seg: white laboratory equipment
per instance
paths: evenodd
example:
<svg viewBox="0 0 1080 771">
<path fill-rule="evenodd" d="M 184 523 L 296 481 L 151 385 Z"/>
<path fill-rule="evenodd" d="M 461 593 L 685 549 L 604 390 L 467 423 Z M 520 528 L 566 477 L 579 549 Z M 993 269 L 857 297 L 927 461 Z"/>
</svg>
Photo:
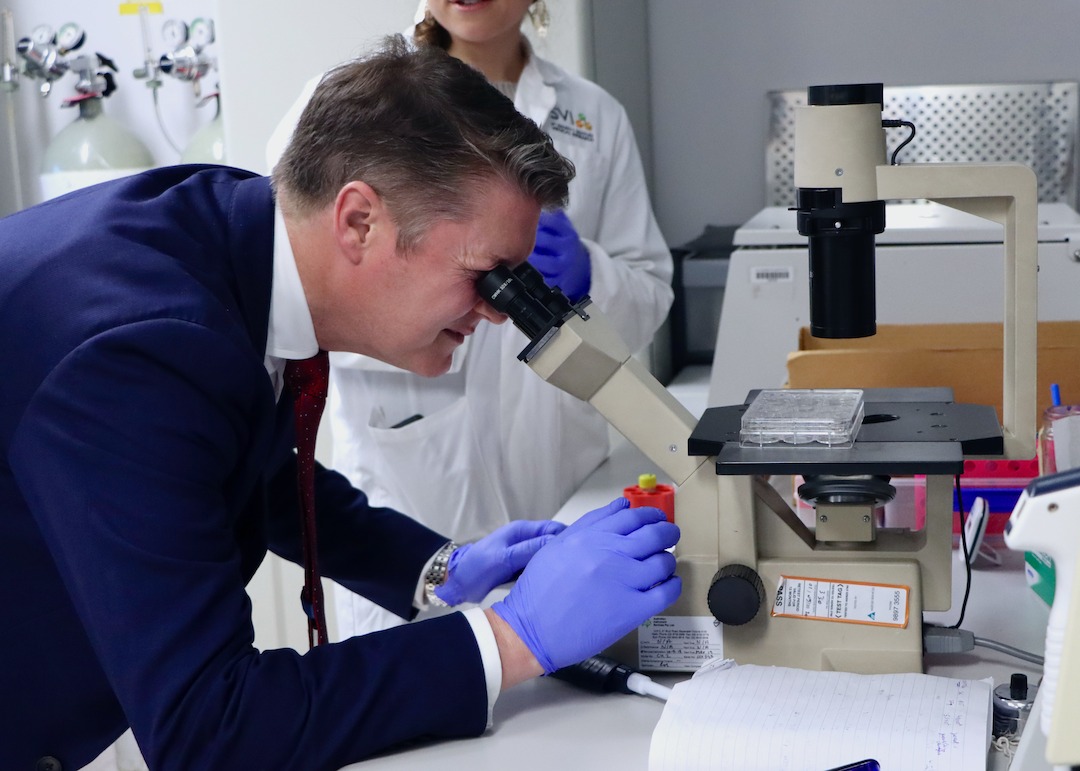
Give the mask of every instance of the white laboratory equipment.
<svg viewBox="0 0 1080 771">
<path fill-rule="evenodd" d="M 883 89 L 883 118 L 906 118 L 917 124 L 918 136 L 902 150 L 901 162 L 911 164 L 950 162 L 1020 162 L 1036 171 L 1038 207 L 1039 321 L 1080 320 L 1080 310 L 1070 290 L 1080 278 L 1080 217 L 1075 210 L 1080 190 L 1076 158 L 1080 102 L 1080 88 L 1073 80 L 987 84 L 888 86 Z M 782 386 L 787 379 L 786 356 L 798 349 L 799 328 L 810 325 L 808 239 L 799 234 L 796 221 L 794 176 L 796 117 L 807 101 L 805 90 L 769 92 L 770 116 L 764 167 L 767 206 L 736 230 L 716 336 L 709 397 L 710 406 L 740 402 L 750 388 Z M 887 229 L 877 236 L 877 321 L 883 324 L 998 322 L 1003 320 L 1002 226 L 974 215 L 920 199 L 886 202 Z M 889 128 L 887 136 L 900 139 L 904 128 Z"/>
<path fill-rule="evenodd" d="M 1076 562 L 1080 548 L 1080 469 L 1072 469 L 1036 479 L 1026 489 L 1016 504 L 1005 532 L 1005 543 L 1012 549 L 1044 552 L 1053 558 L 1056 574 L 1056 589 L 1046 634 L 1044 676 L 1036 699 L 1039 721 L 1029 720 L 1021 740 L 1023 747 L 1033 740 L 1032 732 L 1040 732 L 1046 739 L 1044 758 L 1035 753 L 1026 753 L 1016 767 L 1021 771 L 1045 770 L 1044 759 L 1056 768 L 1077 767 L 1080 763 L 1080 734 L 1075 730 L 1080 716 L 1080 616 Z"/>
<path fill-rule="evenodd" d="M 1034 453 L 1035 399 L 1036 180 L 1031 168 L 1018 164 L 924 164 L 901 166 L 886 164 L 880 83 L 810 89 L 816 98 L 800 117 L 800 150 L 808 156 L 796 166 L 800 227 L 818 250 L 816 284 L 841 276 L 840 289 L 855 288 L 847 276 L 855 262 L 870 261 L 870 280 L 849 295 L 835 294 L 810 325 L 825 317 L 824 332 L 865 333 L 874 326 L 873 265 L 876 234 L 884 227 L 885 199 L 932 198 L 994 220 L 1004 228 L 1003 314 L 1005 321 L 1002 422 L 990 406 L 953 403 L 951 389 L 869 389 L 856 413 L 863 421 L 849 444 L 756 442 L 739 437 L 757 394 L 742 393 L 727 406 L 709 409 L 699 422 L 634 359 L 600 314 L 586 304 L 563 308 L 526 266 L 489 273 L 479 284 L 483 298 L 512 319 L 531 341 L 519 356 L 544 380 L 590 403 L 676 485 L 675 520 L 683 532 L 675 551 L 684 593 L 672 607 L 619 644 L 618 657 L 644 669 L 693 670 L 716 655 L 749 663 L 870 673 L 922 671 L 922 612 L 947 610 L 951 604 L 952 478 L 962 473 L 965 456 L 1028 458 Z M 926 474 L 926 524 L 921 530 L 877 526 L 873 511 L 894 493 L 888 483 L 893 474 Z M 765 477 L 794 474 L 806 476 L 818 519 L 814 529 L 807 527 Z M 856 312 L 847 318 L 835 312 L 845 303 Z"/>
<path fill-rule="evenodd" d="M 715 347 L 708 402 L 712 406 L 741 402 L 751 388 L 780 387 L 787 381 L 787 355 L 799 349 L 799 330 L 810 323 L 808 239 L 797 232 L 795 211 L 777 206 L 765 208 L 735 231 Z M 886 202 L 886 229 L 876 237 L 877 322 L 888 324 L 1001 322 L 1004 316 L 1002 244 L 1003 228 L 994 222 L 932 202 Z M 1074 288 L 1080 283 L 1080 215 L 1066 203 L 1038 204 L 1038 320 L 1059 321 L 1080 319 Z"/>
<path fill-rule="evenodd" d="M 154 165 L 150 152 L 134 135 L 104 112 L 103 101 L 116 87 L 112 72 L 116 71 L 115 65 L 100 53 L 93 54 L 77 53 L 87 39 L 80 25 L 67 22 L 55 32 L 47 25 L 40 25 L 17 43 L 17 52 L 24 59 L 26 76 L 41 80 L 40 93 L 48 97 L 54 82 L 70 71 L 77 75 L 76 95 L 63 101 L 63 107 L 78 107 L 78 116 L 55 136 L 45 151 L 40 177 L 43 199 L 49 199 L 82 187 L 146 170 Z"/>
<path fill-rule="evenodd" d="M 203 95 L 204 78 L 216 67 L 216 62 L 205 50 L 217 40 L 213 20 L 205 17 L 196 18 L 189 24 L 179 19 L 168 19 L 162 26 L 162 38 L 168 50 L 160 56 L 154 56 L 150 42 L 148 11 L 144 5 L 139 10 L 144 52 L 144 64 L 133 73 L 136 78 L 145 80 L 153 95 L 154 112 L 163 135 L 171 147 L 180 155 L 180 163 L 225 163 L 224 125 L 221 112 L 220 94 L 217 88 Z M 182 82 L 190 83 L 197 108 L 213 105 L 214 117 L 199 129 L 182 150 L 174 141 L 162 118 L 157 91 L 163 84 L 160 75 L 166 75 Z"/>
</svg>

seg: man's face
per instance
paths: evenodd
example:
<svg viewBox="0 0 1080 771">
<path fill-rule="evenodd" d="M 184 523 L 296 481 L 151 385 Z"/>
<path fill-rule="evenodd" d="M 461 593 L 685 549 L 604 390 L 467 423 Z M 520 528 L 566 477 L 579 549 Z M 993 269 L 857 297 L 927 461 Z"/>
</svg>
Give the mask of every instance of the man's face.
<svg viewBox="0 0 1080 771">
<path fill-rule="evenodd" d="M 482 274 L 499 265 L 515 267 L 525 261 L 533 248 L 540 208 L 537 203 L 500 179 L 484 184 L 472 209 L 474 216 L 461 222 L 440 221 L 431 226 L 411 253 L 401 254 L 393 243 L 376 265 L 365 308 L 357 333 L 362 337 L 361 352 L 404 369 L 428 376 L 443 374 L 449 369 L 454 350 L 485 320 L 501 323 L 506 318 L 480 299 L 475 283 Z"/>
</svg>

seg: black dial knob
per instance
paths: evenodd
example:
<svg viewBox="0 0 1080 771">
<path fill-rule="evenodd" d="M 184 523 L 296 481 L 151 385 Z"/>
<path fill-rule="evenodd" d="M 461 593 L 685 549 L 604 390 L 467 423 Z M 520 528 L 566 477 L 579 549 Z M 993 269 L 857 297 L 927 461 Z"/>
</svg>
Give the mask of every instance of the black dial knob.
<svg viewBox="0 0 1080 771">
<path fill-rule="evenodd" d="M 708 606 L 715 618 L 723 624 L 735 626 L 745 624 L 754 618 L 765 601 L 764 587 L 758 574 L 750 567 L 739 564 L 730 564 L 721 568 L 714 577 L 707 595 Z"/>
</svg>

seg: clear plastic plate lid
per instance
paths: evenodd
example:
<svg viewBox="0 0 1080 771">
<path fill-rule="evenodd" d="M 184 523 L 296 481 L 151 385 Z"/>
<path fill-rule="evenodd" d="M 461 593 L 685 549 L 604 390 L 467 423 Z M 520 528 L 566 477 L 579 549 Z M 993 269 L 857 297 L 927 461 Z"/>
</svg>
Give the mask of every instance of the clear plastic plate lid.
<svg viewBox="0 0 1080 771">
<path fill-rule="evenodd" d="M 863 420 L 864 412 L 863 391 L 859 389 L 762 389 L 743 415 L 741 423 L 740 440 L 742 446 L 749 447 L 780 443 L 794 445 L 817 444 L 828 447 L 851 447 Z"/>
</svg>

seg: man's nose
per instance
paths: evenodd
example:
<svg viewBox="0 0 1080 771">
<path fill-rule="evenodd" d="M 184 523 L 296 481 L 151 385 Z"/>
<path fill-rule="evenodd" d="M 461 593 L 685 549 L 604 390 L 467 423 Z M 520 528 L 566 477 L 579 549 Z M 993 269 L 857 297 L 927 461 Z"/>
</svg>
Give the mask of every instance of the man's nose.
<svg viewBox="0 0 1080 771">
<path fill-rule="evenodd" d="M 474 307 L 474 311 L 488 321 L 495 324 L 503 324 L 509 317 L 505 314 L 501 313 L 481 298 Z"/>
</svg>

